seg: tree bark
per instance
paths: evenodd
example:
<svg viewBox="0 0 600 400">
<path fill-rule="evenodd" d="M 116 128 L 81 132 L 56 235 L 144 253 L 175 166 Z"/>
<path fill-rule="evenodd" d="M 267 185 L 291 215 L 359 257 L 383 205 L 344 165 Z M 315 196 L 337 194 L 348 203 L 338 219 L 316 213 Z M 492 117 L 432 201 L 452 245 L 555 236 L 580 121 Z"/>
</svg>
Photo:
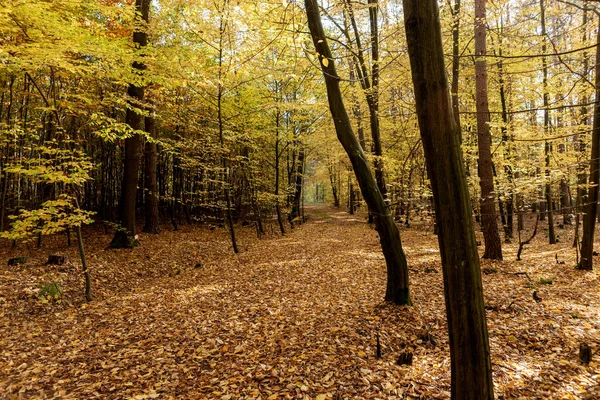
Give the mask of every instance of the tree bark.
<svg viewBox="0 0 600 400">
<path fill-rule="evenodd" d="M 349 117 L 345 108 L 339 84 L 340 79 L 336 71 L 333 58 L 322 26 L 317 0 L 305 0 L 305 4 L 309 27 L 315 48 L 318 54 L 327 90 L 329 106 L 334 123 L 338 139 L 346 152 L 352 164 L 361 192 L 374 216 L 376 226 L 379 236 L 387 267 L 387 284 L 385 300 L 400 304 L 410 304 L 408 269 L 406 258 L 401 243 L 399 232 L 394 222 L 388 206 L 382 196 L 365 155 L 352 129 Z"/>
<path fill-rule="evenodd" d="M 475 40 L 476 102 L 478 137 L 479 165 L 478 171 L 480 180 L 481 192 L 480 206 L 481 210 L 481 217 L 485 246 L 484 258 L 493 259 L 502 259 L 502 253 L 501 242 L 497 224 L 491 150 L 491 138 L 489 122 L 489 116 L 487 78 L 487 63 L 485 59 L 486 51 L 486 0 L 475 0 Z"/>
<path fill-rule="evenodd" d="M 583 203 L 586 211 L 583 220 L 583 233 L 581 249 L 581 260 L 577 268 L 584 270 L 592 270 L 593 266 L 593 247 L 595 227 L 598 204 L 598 186 L 600 175 L 600 163 L 599 159 L 600 155 L 600 63 L 597 60 L 595 69 L 595 84 L 596 88 L 594 110 L 592 134 L 590 167 L 589 180 L 589 187 L 587 194 Z M 596 59 L 600 61 L 600 19 L 599 21 L 599 30 L 597 36 Z"/>
<path fill-rule="evenodd" d="M 116 231 L 112 241 L 109 247 L 116 248 L 130 247 L 137 245 L 136 234 L 136 205 L 140 166 L 142 136 L 135 134 L 125 140 L 125 154 L 124 173 L 119 211 L 122 228 Z M 142 118 L 135 108 L 139 109 L 144 98 L 144 87 L 131 83 L 128 88 L 129 106 L 126 112 L 126 123 L 134 130 L 140 130 Z M 149 19 L 150 0 L 136 0 L 136 12 L 143 22 L 147 23 Z M 136 47 L 142 48 L 147 45 L 147 33 L 143 30 L 136 29 L 133 34 L 133 41 Z M 134 61 L 133 68 L 143 72 L 147 68 L 141 61 Z"/>
<path fill-rule="evenodd" d="M 490 354 L 479 259 L 472 220 L 470 200 L 460 143 L 460 131 L 453 117 L 445 69 L 437 0 L 403 0 L 405 24 L 419 126 L 433 193 L 443 271 L 445 297 L 451 356 L 451 399 L 490 400 L 494 399 Z"/>
</svg>

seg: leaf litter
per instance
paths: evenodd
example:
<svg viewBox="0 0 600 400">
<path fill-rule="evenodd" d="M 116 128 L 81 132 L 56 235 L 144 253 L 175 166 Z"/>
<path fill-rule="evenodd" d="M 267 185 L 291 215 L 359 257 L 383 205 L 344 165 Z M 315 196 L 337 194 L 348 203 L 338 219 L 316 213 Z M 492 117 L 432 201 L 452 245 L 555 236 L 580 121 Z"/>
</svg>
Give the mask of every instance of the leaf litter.
<svg viewBox="0 0 600 400">
<path fill-rule="evenodd" d="M 440 259 L 430 221 L 415 221 L 410 229 L 402 229 L 402 239 L 410 266 L 413 307 L 397 307 L 382 302 L 385 288 L 385 265 L 375 230 L 360 216 L 350 216 L 338 209 L 309 207 L 310 221 L 283 235 L 256 239 L 253 227 L 239 228 L 240 255 L 232 254 L 227 231 L 185 225 L 178 231 L 165 231 L 158 236 L 140 234 L 141 247 L 129 250 L 104 250 L 111 237 L 91 227 L 86 230 L 95 301 L 85 304 L 76 248 L 66 248 L 64 235 L 45 238 L 41 250 L 29 245 L 3 246 L 0 255 L 0 398 L 202 399 L 445 399 L 450 397 L 450 366 Z M 600 347 L 599 273 L 574 271 L 575 255 L 569 239 L 550 247 L 541 235 L 523 252 L 523 261 L 514 261 L 518 244 L 504 244 L 505 262 L 482 261 L 484 287 L 496 394 L 499 399 L 520 398 L 594 399 L 600 397 L 599 366 L 597 357 L 588 366 L 578 363 L 579 344 L 585 342 L 596 352 Z M 49 279 L 59 281 L 63 290 L 60 302 L 41 302 L 37 295 L 39 285 Z M 76 264 L 66 268 L 43 265 L 48 253 L 65 252 Z M 7 267 L 7 258 L 24 254 L 31 257 L 29 264 Z M 396 365 L 402 353 L 412 353 L 412 365 Z M 376 337 L 380 336 L 381 358 L 377 358 Z M 542 301 L 532 299 L 534 289 Z"/>
</svg>

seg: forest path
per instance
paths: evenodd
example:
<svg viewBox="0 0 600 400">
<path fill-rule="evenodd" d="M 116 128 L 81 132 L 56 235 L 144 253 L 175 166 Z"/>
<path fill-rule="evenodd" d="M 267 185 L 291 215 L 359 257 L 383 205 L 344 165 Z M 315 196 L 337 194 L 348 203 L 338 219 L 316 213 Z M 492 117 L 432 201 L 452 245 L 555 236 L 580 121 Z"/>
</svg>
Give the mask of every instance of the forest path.
<svg viewBox="0 0 600 400">
<path fill-rule="evenodd" d="M 226 232 L 205 229 L 163 233 L 153 244 L 143 235 L 141 249 L 102 252 L 92 245 L 92 265 L 100 264 L 96 271 L 98 299 L 90 304 L 34 312 L 7 310 L 0 326 L 0 396 L 20 393 L 25 398 L 211 398 L 222 399 L 253 398 L 403 398 L 448 398 L 450 373 L 441 276 L 436 238 L 428 229 L 410 229 L 402 234 L 411 270 L 411 291 L 415 307 L 395 307 L 382 303 L 385 287 L 385 266 L 375 231 L 364 222 L 364 216 L 351 216 L 342 211 L 324 207 L 308 207 L 309 221 L 282 237 L 254 238 L 252 228 L 240 231 L 241 254 L 232 255 Z M 597 347 L 600 322 L 596 296 L 600 293 L 597 272 L 583 276 L 570 270 L 558 271 L 553 259 L 528 270 L 532 279 L 553 269 L 555 284 L 537 288 L 545 302 L 534 303 L 525 276 L 512 274 L 525 266 L 508 263 L 485 263 L 503 272 L 484 276 L 497 393 L 508 397 L 533 395 L 547 398 L 598 387 L 598 373 L 575 364 L 578 341 L 583 337 Z M 414 352 L 413 366 L 395 366 L 396 357 L 406 348 Z M 424 326 L 429 328 L 439 344 L 423 343 L 418 337 Z M 384 356 L 375 358 L 375 334 L 379 328 Z M 591 295 L 573 292 L 573 284 Z M 170 276 L 158 274 L 170 267 Z M 203 266 L 192 267 L 199 258 Z M 130 279 L 142 274 L 140 282 Z"/>
</svg>

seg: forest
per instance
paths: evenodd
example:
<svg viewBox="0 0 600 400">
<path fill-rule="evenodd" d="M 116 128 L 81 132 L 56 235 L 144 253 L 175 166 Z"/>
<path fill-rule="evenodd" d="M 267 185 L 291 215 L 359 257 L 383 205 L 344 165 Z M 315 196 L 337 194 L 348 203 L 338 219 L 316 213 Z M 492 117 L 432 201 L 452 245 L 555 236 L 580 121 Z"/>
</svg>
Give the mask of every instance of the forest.
<svg viewBox="0 0 600 400">
<path fill-rule="evenodd" d="M 600 399 L 600 295 L 598 213 L 600 170 L 600 2 L 589 0 L 49 0 L 0 0 L 0 399 L 467 399 Z"/>
</svg>

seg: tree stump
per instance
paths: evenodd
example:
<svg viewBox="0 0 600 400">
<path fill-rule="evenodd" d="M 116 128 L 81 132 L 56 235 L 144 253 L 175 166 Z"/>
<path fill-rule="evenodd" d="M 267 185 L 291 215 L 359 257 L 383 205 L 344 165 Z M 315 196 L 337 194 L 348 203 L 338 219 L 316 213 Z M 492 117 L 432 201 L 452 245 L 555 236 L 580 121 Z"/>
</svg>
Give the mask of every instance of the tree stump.
<svg viewBox="0 0 600 400">
<path fill-rule="evenodd" d="M 412 352 L 405 351 L 400 355 L 396 362 L 397 365 L 412 365 L 413 356 Z"/>
<path fill-rule="evenodd" d="M 29 258 L 25 256 L 21 256 L 17 257 L 11 258 L 8 260 L 8 266 L 13 266 L 21 264 L 24 264 L 28 262 Z"/>
<path fill-rule="evenodd" d="M 589 364 L 592 355 L 591 348 L 588 344 L 584 343 L 580 344 L 579 356 L 579 360 L 584 364 Z"/>
<path fill-rule="evenodd" d="M 68 264 L 70 261 L 68 256 L 64 255 L 49 255 L 48 260 L 46 264 L 53 265 L 61 265 Z"/>
</svg>

